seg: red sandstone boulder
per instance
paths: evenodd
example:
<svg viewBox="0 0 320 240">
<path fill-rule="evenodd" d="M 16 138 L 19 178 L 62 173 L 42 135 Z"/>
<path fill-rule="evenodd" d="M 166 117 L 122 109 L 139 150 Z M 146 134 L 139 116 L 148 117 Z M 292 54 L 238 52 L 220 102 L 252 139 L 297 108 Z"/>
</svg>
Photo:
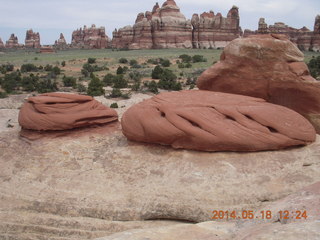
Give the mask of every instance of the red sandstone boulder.
<svg viewBox="0 0 320 240">
<path fill-rule="evenodd" d="M 35 32 L 34 33 L 32 29 L 28 30 L 27 30 L 26 34 L 25 43 L 25 47 L 28 48 L 39 48 L 41 47 L 40 40 L 40 34 Z"/>
<path fill-rule="evenodd" d="M 132 107 L 124 114 L 121 122 L 124 135 L 130 140 L 149 143 L 155 143 L 169 145 L 175 148 L 180 148 L 209 151 L 249 151 L 272 150 L 280 149 L 292 146 L 304 145 L 314 141 L 316 137 L 315 131 L 312 125 L 304 118 L 299 114 L 287 108 L 269 103 L 261 99 L 238 95 L 205 91 L 182 91 L 178 92 L 163 93 Z"/>
<path fill-rule="evenodd" d="M 19 123 L 23 129 L 37 130 L 41 131 L 52 130 L 64 130 L 93 125 L 98 124 L 103 124 L 115 121 L 117 121 L 118 117 L 116 111 L 103 105 L 89 96 L 60 93 L 48 93 L 33 97 L 28 98 L 26 103 L 22 107 L 19 114 Z"/>
<path fill-rule="evenodd" d="M 282 105 L 292 109 L 303 115 L 311 121 L 320 134 L 320 83 L 310 76 L 308 68 L 303 61 L 304 57 L 303 53 L 291 42 L 283 35 L 258 35 L 242 39 L 237 39 L 231 42 L 224 50 L 221 56 L 221 61 L 211 67 L 207 70 L 198 78 L 197 85 L 201 90 L 207 90 L 239 94 L 263 98 L 269 102 Z"/>
</svg>

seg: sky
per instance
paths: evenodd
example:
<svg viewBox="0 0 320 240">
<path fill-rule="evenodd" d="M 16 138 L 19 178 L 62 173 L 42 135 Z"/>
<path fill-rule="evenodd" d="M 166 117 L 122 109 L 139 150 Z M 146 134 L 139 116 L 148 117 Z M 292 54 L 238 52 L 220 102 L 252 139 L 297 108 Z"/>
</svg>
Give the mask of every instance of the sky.
<svg viewBox="0 0 320 240">
<path fill-rule="evenodd" d="M 36 32 L 39 32 L 41 37 L 41 44 L 53 44 L 59 37 L 60 33 L 63 33 L 68 43 L 70 43 L 72 31 L 77 29 L 85 25 L 90 26 L 94 24 L 98 27 L 105 26 L 107 34 L 112 39 L 112 32 L 115 28 L 119 28 L 133 24 L 139 12 L 151 11 L 154 5 L 157 0 L 79 0 L 54 0 L 50 1 L 46 0 L 0 0 L 0 8 L 1 12 L 0 25 L 0 38 L 5 42 L 10 37 L 11 33 L 15 33 L 18 37 L 20 43 L 24 43 L 26 31 L 31 28 Z M 259 17 L 264 17 L 269 25 L 279 22 L 283 22 L 292 27 L 299 28 L 305 26 L 313 31 L 314 22 L 316 15 L 320 14 L 320 0 L 215 0 L 176 0 L 176 2 L 187 19 L 191 19 L 193 13 L 199 13 L 212 10 L 216 13 L 220 12 L 225 17 L 229 9 L 234 5 L 239 6 L 240 18 L 240 26 L 244 29 L 256 30 L 258 26 Z M 165 1 L 159 1 L 160 6 Z"/>
</svg>

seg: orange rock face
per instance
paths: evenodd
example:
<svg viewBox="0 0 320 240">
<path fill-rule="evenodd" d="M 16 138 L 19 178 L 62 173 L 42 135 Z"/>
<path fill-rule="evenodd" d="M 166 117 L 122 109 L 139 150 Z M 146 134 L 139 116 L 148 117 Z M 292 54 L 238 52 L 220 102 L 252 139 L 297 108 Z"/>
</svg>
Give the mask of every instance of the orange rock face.
<svg viewBox="0 0 320 240">
<path fill-rule="evenodd" d="M 58 40 L 56 40 L 54 46 L 55 48 L 60 50 L 67 49 L 68 47 L 67 43 L 63 34 L 64 33 L 60 33 L 60 36 Z"/>
<path fill-rule="evenodd" d="M 198 78 L 197 85 L 199 89 L 239 94 L 263 98 L 269 102 L 285 106 L 294 110 L 308 118 L 320 133 L 320 83 L 310 76 L 308 68 L 304 62 L 304 55 L 298 48 L 283 35 L 258 35 L 247 38 L 233 40 L 225 49 L 221 56 L 221 61 L 211 67 L 207 70 Z"/>
<path fill-rule="evenodd" d="M 29 30 L 27 30 L 26 34 L 25 43 L 25 47 L 28 48 L 39 48 L 41 47 L 40 40 L 40 34 L 37 32 L 33 32 L 33 30 L 31 29 Z"/>
<path fill-rule="evenodd" d="M 0 39 L 0 49 L 3 48 L 5 48 L 4 44 L 1 38 Z"/>
<path fill-rule="evenodd" d="M 15 34 L 11 34 L 10 38 L 9 38 L 7 42 L 6 40 L 6 44 L 5 47 L 8 48 L 19 48 L 22 46 L 18 43 L 18 39 L 16 35 L 15 37 Z"/>
<path fill-rule="evenodd" d="M 59 93 L 47 93 L 34 97 L 30 97 L 22 107 L 19 114 L 19 123 L 23 129 L 38 130 L 38 131 L 57 130 L 63 130 L 72 129 L 80 127 L 85 127 L 97 124 L 105 124 L 110 122 L 117 121 L 118 117 L 116 111 L 103 105 L 89 96 Z"/>
<path fill-rule="evenodd" d="M 180 148 L 209 151 L 249 151 L 272 150 L 280 149 L 292 146 L 304 145 L 314 141 L 316 137 L 315 131 L 312 125 L 303 117 L 299 114 L 287 108 L 269 103 L 262 99 L 238 95 L 205 91 L 182 91 L 178 92 L 163 93 L 132 107 L 124 114 L 121 122 L 124 135 L 130 140 L 149 143 L 155 143 L 169 145 L 175 148 Z"/>
</svg>

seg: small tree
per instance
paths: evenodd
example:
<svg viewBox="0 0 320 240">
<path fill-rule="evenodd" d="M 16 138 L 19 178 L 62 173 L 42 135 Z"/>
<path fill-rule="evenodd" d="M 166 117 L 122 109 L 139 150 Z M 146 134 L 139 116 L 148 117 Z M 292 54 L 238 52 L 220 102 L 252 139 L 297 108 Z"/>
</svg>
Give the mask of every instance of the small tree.
<svg viewBox="0 0 320 240">
<path fill-rule="evenodd" d="M 110 106 L 110 108 L 118 108 L 118 104 L 116 103 L 112 103 Z"/>
<path fill-rule="evenodd" d="M 128 63 L 128 60 L 125 58 L 120 58 L 119 61 L 119 63 L 126 64 Z"/>
<path fill-rule="evenodd" d="M 96 58 L 88 58 L 87 62 L 88 64 L 92 64 L 96 63 Z"/>
<path fill-rule="evenodd" d="M 65 87 L 71 87 L 75 88 L 76 86 L 76 79 L 73 77 L 67 77 L 64 75 L 63 79 L 63 83 Z"/>
<path fill-rule="evenodd" d="M 99 96 L 104 95 L 105 92 L 103 88 L 103 84 L 99 79 L 98 77 L 94 76 L 91 80 L 88 86 L 87 94 L 91 96 Z"/>
<path fill-rule="evenodd" d="M 157 84 L 154 80 L 152 81 L 148 84 L 148 91 L 149 91 L 156 94 L 159 93 L 157 85 Z"/>
<path fill-rule="evenodd" d="M 114 82 L 114 88 L 127 88 L 128 86 L 128 82 L 124 79 L 123 75 L 117 75 L 116 77 L 115 75 Z"/>
<path fill-rule="evenodd" d="M 156 66 L 155 67 L 152 72 L 152 79 L 160 79 L 161 76 L 164 70 L 158 65 Z"/>
<path fill-rule="evenodd" d="M 112 93 L 111 91 L 110 97 L 115 98 L 121 97 L 122 95 L 121 90 L 118 88 L 113 88 Z"/>
<path fill-rule="evenodd" d="M 62 67 L 65 67 L 66 66 L 66 62 L 64 61 L 62 61 L 61 64 Z"/>
<path fill-rule="evenodd" d="M 131 59 L 129 63 L 131 67 L 132 66 L 137 65 L 138 64 L 137 60 L 133 59 Z"/>
</svg>

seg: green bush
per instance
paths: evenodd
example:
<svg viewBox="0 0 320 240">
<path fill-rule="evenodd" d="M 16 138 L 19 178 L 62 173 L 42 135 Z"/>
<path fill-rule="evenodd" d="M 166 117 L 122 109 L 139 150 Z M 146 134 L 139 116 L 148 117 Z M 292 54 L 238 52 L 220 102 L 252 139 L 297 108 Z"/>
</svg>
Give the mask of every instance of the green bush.
<svg viewBox="0 0 320 240">
<path fill-rule="evenodd" d="M 128 60 L 125 58 L 120 58 L 119 61 L 119 63 L 126 64 L 128 63 Z"/>
<path fill-rule="evenodd" d="M 92 65 L 88 63 L 85 63 L 82 68 L 81 73 L 86 77 L 88 77 L 90 73 L 100 71 L 102 71 L 106 69 L 106 67 L 100 67 L 97 65 Z"/>
<path fill-rule="evenodd" d="M 64 86 L 67 87 L 71 87 L 76 88 L 76 84 L 77 82 L 75 78 L 73 77 L 66 77 L 64 74 L 63 80 L 62 78 Z"/>
<path fill-rule="evenodd" d="M 159 93 L 157 85 L 157 84 L 154 80 L 152 81 L 147 85 L 148 87 L 148 91 L 149 91 L 156 94 Z"/>
<path fill-rule="evenodd" d="M 202 62 L 207 62 L 207 60 L 208 59 L 204 58 L 204 56 L 200 55 L 194 55 L 192 58 L 193 63 Z"/>
<path fill-rule="evenodd" d="M 89 83 L 88 87 L 87 94 L 91 96 L 99 96 L 104 95 L 105 92 L 103 88 L 103 84 L 98 77 L 94 76 L 93 77 Z"/>
<path fill-rule="evenodd" d="M 158 65 L 156 66 L 155 67 L 152 72 L 152 79 L 160 79 L 161 76 L 164 70 Z"/>
<path fill-rule="evenodd" d="M 96 58 L 88 58 L 87 62 L 88 64 L 92 64 L 96 63 Z"/>
<path fill-rule="evenodd" d="M 131 59 L 129 63 L 131 65 L 129 66 L 137 65 L 138 64 L 137 60 L 133 59 Z"/>
<path fill-rule="evenodd" d="M 22 78 L 21 85 L 24 91 L 33 92 L 31 91 L 36 91 L 38 89 L 39 81 L 39 76 L 36 76 L 32 74 L 29 75 L 31 76 L 26 76 Z"/>
<path fill-rule="evenodd" d="M 134 72 L 130 72 L 129 75 L 130 79 L 131 79 L 136 82 L 138 82 L 142 79 L 142 75 L 141 73 L 137 71 L 132 71 Z"/>
<path fill-rule="evenodd" d="M 119 66 L 116 72 L 117 75 L 124 74 L 124 69 L 120 66 Z"/>
<path fill-rule="evenodd" d="M 121 90 L 118 88 L 113 88 L 113 89 L 110 95 L 109 96 L 113 98 L 117 98 L 122 96 Z"/>
<path fill-rule="evenodd" d="M 0 92 L 0 100 L 2 98 L 6 98 L 8 96 L 6 92 Z"/>
<path fill-rule="evenodd" d="M 61 64 L 62 67 L 65 67 L 66 66 L 66 62 L 64 61 L 62 61 Z"/>
<path fill-rule="evenodd" d="M 119 88 L 119 89 L 123 88 L 127 88 L 128 86 L 128 82 L 124 79 L 123 75 L 119 75 L 115 76 L 115 77 L 113 81 L 113 87 L 115 88 Z"/>
<path fill-rule="evenodd" d="M 110 106 L 110 108 L 118 108 L 118 104 L 116 103 L 112 103 Z"/>
<path fill-rule="evenodd" d="M 37 72 L 38 70 L 38 69 L 34 64 L 28 63 L 30 64 L 23 64 L 20 69 L 21 72 Z"/>
<path fill-rule="evenodd" d="M 315 59 L 314 55 L 310 61 L 309 61 L 308 65 L 310 72 L 311 75 L 315 78 L 319 78 L 320 76 L 320 56 L 316 57 Z"/>
<path fill-rule="evenodd" d="M 167 69 L 165 69 L 161 75 L 160 80 L 158 83 L 158 87 L 162 89 L 169 90 L 173 90 L 177 91 L 182 89 L 181 83 L 177 82 L 176 83 L 177 77 L 171 70 Z"/>
<path fill-rule="evenodd" d="M 2 74 L 6 74 L 8 72 L 12 72 L 14 69 L 14 65 L 9 63 L 5 64 L 2 64 L 0 67 L 0 71 Z"/>
<path fill-rule="evenodd" d="M 162 59 L 162 61 L 160 61 L 161 65 L 164 67 L 170 67 L 171 63 L 168 59 Z"/>
<path fill-rule="evenodd" d="M 188 63 L 192 61 L 192 57 L 186 54 L 183 54 L 178 57 L 183 61 L 181 62 Z"/>
<path fill-rule="evenodd" d="M 4 90 L 8 93 L 12 93 L 14 91 L 18 89 L 21 84 L 21 74 L 17 72 L 13 72 L 9 74 L 7 74 L 5 75 L 1 82 L 1 85 Z"/>
<path fill-rule="evenodd" d="M 131 90 L 134 91 L 139 91 L 141 86 L 141 84 L 139 80 L 138 82 L 136 82 L 132 85 Z"/>
<path fill-rule="evenodd" d="M 40 80 L 37 86 L 37 91 L 40 93 L 45 93 L 58 91 L 57 83 L 52 79 L 51 78 L 50 74 L 48 74 L 45 78 Z"/>
</svg>

